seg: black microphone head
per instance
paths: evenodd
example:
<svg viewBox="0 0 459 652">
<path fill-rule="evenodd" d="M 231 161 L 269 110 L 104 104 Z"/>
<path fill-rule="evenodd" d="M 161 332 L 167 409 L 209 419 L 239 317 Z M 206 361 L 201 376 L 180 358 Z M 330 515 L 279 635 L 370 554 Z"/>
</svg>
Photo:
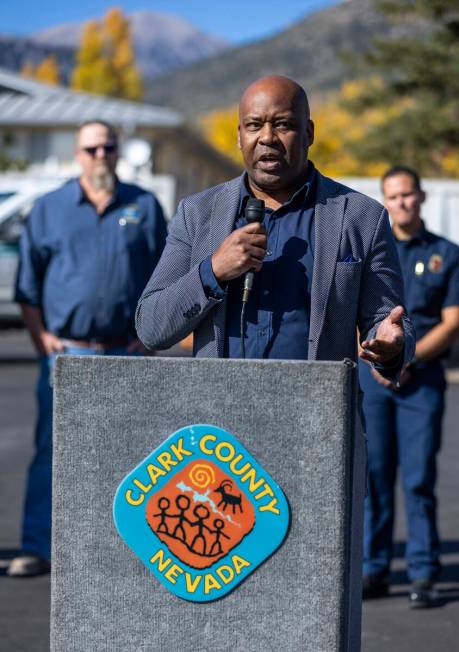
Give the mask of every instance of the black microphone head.
<svg viewBox="0 0 459 652">
<path fill-rule="evenodd" d="M 260 199 L 254 198 L 249 198 L 246 205 L 245 210 L 245 218 L 248 223 L 259 222 L 261 223 L 263 221 L 265 205 L 264 201 Z"/>
</svg>

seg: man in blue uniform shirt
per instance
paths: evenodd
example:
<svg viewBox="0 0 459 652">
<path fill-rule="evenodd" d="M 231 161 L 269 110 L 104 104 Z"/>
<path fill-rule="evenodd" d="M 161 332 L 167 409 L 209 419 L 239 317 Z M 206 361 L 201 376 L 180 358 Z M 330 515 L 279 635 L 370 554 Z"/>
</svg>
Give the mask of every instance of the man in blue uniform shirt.
<svg viewBox="0 0 459 652">
<path fill-rule="evenodd" d="M 50 566 L 52 422 L 52 390 L 50 384 L 50 372 L 56 355 L 60 353 L 111 355 L 134 355 L 146 351 L 134 333 L 134 313 L 138 299 L 162 252 L 166 236 L 166 226 L 161 207 L 153 195 L 136 186 L 122 183 L 115 176 L 117 157 L 117 136 L 112 126 L 102 121 L 95 120 L 84 124 L 77 133 L 76 156 L 82 171 L 81 176 L 37 201 L 23 231 L 15 299 L 20 303 L 24 319 L 40 358 L 41 371 L 37 387 L 38 409 L 34 458 L 29 469 L 22 532 L 22 554 L 10 563 L 8 574 L 15 577 L 36 575 L 48 571 Z"/>
<path fill-rule="evenodd" d="M 406 308 L 416 330 L 416 355 L 401 376 L 399 388 L 395 388 L 367 365 L 360 364 L 360 380 L 364 395 L 363 403 L 368 441 L 369 489 L 365 511 L 364 564 L 363 598 L 382 597 L 388 593 L 394 517 L 394 489 L 397 467 L 399 464 L 405 497 L 407 526 L 408 531 L 406 553 L 408 575 L 412 585 L 409 598 L 412 607 L 428 607 L 436 604 L 438 597 L 433 585 L 440 572 L 440 546 L 436 520 L 436 499 L 434 491 L 436 478 L 436 456 L 440 447 L 445 385 L 442 360 L 459 331 L 459 246 L 426 230 L 420 215 L 425 196 L 417 173 L 406 167 L 394 167 L 385 174 L 382 181 L 385 204 L 390 214 L 405 285 Z"/>
</svg>

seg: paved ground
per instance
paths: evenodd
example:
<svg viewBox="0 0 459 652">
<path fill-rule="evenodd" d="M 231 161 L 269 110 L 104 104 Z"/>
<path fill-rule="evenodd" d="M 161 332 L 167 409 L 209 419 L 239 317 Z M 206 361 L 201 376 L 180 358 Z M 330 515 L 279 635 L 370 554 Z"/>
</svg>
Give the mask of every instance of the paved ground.
<svg viewBox="0 0 459 652">
<path fill-rule="evenodd" d="M 0 652 L 44 652 L 49 649 L 49 577 L 20 580 L 13 580 L 4 575 L 6 560 L 14 554 L 19 542 L 20 512 L 23 498 L 24 478 L 32 447 L 32 426 L 34 415 L 33 389 L 36 371 L 31 350 L 21 333 L 0 334 L 0 611 Z M 459 648 L 459 503 L 459 441 L 457 424 L 459 420 L 459 384 L 452 384 L 449 389 L 444 443 L 440 459 L 440 527 L 443 540 L 444 573 L 441 583 L 442 607 L 428 611 L 410 611 L 407 605 L 407 587 L 402 557 L 403 551 L 404 523 L 401 517 L 397 523 L 397 558 L 394 566 L 392 591 L 389 598 L 364 605 L 362 652 L 453 652 Z"/>
<path fill-rule="evenodd" d="M 362 646 L 363 652 L 456 652 L 459 647 L 459 468 L 459 384 L 450 384 L 447 396 L 447 409 L 445 417 L 443 444 L 439 460 L 439 483 L 438 487 L 440 532 L 442 539 L 442 548 L 443 572 L 439 586 L 443 605 L 437 609 L 412 611 L 407 606 L 408 585 L 404 570 L 403 555 L 405 532 L 404 520 L 402 516 L 403 506 L 400 495 L 398 499 L 399 515 L 396 530 L 396 559 L 393 567 L 391 595 L 386 599 L 364 603 Z"/>
</svg>

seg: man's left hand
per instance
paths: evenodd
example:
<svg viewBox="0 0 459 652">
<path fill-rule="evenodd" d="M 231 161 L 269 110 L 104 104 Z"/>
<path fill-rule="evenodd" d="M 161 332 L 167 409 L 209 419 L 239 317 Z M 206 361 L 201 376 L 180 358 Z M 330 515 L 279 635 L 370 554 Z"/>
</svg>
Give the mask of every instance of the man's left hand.
<svg viewBox="0 0 459 652">
<path fill-rule="evenodd" d="M 362 349 L 359 355 L 362 359 L 372 363 L 383 365 L 392 360 L 395 360 L 402 350 L 404 345 L 404 333 L 402 319 L 404 312 L 403 306 L 397 306 L 391 312 L 380 324 L 377 330 L 375 339 L 365 340 L 361 345 Z"/>
</svg>

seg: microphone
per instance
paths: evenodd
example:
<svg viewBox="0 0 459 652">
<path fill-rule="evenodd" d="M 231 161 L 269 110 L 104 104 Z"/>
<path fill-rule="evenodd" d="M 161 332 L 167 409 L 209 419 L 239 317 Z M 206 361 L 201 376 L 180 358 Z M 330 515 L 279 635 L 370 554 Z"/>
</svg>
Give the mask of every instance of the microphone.
<svg viewBox="0 0 459 652">
<path fill-rule="evenodd" d="M 249 198 L 245 208 L 245 216 L 247 223 L 262 222 L 264 215 L 265 205 L 263 200 L 255 198 Z M 254 279 L 254 270 L 246 272 L 244 280 L 243 296 L 242 301 L 244 305 L 248 302 Z"/>
</svg>

